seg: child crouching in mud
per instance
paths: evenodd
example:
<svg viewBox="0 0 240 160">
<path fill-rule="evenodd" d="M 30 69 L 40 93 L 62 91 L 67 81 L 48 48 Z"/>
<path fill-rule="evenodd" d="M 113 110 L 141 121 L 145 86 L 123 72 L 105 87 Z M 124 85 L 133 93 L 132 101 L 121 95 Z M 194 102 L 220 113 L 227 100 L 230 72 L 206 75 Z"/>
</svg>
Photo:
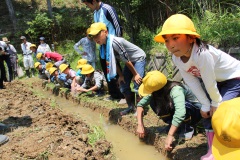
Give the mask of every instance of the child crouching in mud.
<svg viewBox="0 0 240 160">
<path fill-rule="evenodd" d="M 150 106 L 155 113 L 166 123 L 169 124 L 170 128 L 168 132 L 167 137 L 165 140 L 165 148 L 168 152 L 172 150 L 172 143 L 175 135 L 178 129 L 181 129 L 180 133 L 183 138 L 188 139 L 192 138 L 194 131 L 193 126 L 197 124 L 201 120 L 201 116 L 200 111 L 201 105 L 196 98 L 189 88 L 185 85 L 179 82 L 169 81 L 164 74 L 158 71 L 152 71 L 147 73 L 147 75 L 143 78 L 143 82 L 140 86 L 138 92 L 143 98 L 138 102 L 137 107 L 137 119 L 138 123 L 137 132 L 140 138 L 142 138 L 146 135 L 144 127 L 143 116 L 144 107 Z"/>
</svg>

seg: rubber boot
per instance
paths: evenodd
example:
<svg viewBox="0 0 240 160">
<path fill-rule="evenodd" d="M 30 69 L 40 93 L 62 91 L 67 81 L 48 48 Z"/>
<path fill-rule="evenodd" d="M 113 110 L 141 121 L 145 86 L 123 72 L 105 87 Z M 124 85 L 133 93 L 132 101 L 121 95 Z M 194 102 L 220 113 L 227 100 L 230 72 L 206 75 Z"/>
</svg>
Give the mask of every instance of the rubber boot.
<svg viewBox="0 0 240 160">
<path fill-rule="evenodd" d="M 32 73 L 32 77 L 36 77 L 34 76 L 35 74 L 35 69 L 33 68 L 31 69 Z"/>
<path fill-rule="evenodd" d="M 128 104 L 128 108 L 120 112 L 120 115 L 123 115 L 121 116 L 126 115 L 130 113 L 135 111 L 135 102 L 134 104 L 135 100 L 133 92 L 132 94 L 128 95 L 124 95 L 127 103 Z"/>
<path fill-rule="evenodd" d="M 26 74 L 29 79 L 30 77 L 30 71 L 28 70 L 26 70 Z"/>
<path fill-rule="evenodd" d="M 206 130 L 207 139 L 208 143 L 208 150 L 207 154 L 201 157 L 201 160 L 214 160 L 214 157 L 212 153 L 212 143 L 214 135 L 214 132 L 210 130 Z"/>
</svg>

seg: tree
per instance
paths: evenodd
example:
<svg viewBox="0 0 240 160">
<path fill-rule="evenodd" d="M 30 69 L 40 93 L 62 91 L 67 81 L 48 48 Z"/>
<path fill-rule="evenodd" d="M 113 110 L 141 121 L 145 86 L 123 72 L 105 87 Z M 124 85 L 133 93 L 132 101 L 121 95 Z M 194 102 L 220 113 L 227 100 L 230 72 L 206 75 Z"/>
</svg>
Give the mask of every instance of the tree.
<svg viewBox="0 0 240 160">
<path fill-rule="evenodd" d="M 5 0 L 8 8 L 10 18 L 12 22 L 14 31 L 15 33 L 17 26 L 16 28 L 17 24 L 17 20 L 15 16 L 15 13 L 12 2 L 11 0 Z"/>
<path fill-rule="evenodd" d="M 53 18 L 52 9 L 51 0 L 47 0 L 48 13 L 49 13 L 50 18 Z"/>
</svg>

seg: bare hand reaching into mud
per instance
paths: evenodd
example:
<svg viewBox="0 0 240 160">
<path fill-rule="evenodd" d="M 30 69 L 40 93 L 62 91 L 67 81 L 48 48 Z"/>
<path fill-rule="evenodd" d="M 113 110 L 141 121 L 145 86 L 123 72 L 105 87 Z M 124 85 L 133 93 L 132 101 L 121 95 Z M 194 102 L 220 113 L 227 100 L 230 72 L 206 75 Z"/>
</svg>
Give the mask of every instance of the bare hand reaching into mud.
<svg viewBox="0 0 240 160">
<path fill-rule="evenodd" d="M 142 77 L 138 74 L 137 73 L 134 77 L 134 81 L 139 85 L 140 85 L 142 81 Z"/>
<path fill-rule="evenodd" d="M 168 135 L 166 139 L 165 140 L 165 150 L 170 151 L 172 150 L 172 145 L 171 147 L 174 137 L 172 135 Z"/>
<path fill-rule="evenodd" d="M 137 131 L 139 138 L 144 138 L 145 134 L 144 126 L 139 124 L 138 123 Z"/>
</svg>

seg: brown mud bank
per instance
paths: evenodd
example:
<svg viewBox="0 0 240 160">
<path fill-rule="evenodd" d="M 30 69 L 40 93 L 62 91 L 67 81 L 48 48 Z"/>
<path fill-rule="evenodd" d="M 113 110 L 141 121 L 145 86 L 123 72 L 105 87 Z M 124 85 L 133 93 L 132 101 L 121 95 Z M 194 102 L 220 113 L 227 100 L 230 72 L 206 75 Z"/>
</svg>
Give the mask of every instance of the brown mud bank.
<svg viewBox="0 0 240 160">
<path fill-rule="evenodd" d="M 161 153 L 170 159 L 179 160 L 194 160 L 198 159 L 207 152 L 206 135 L 205 137 L 204 130 L 200 127 L 196 128 L 194 136 L 191 140 L 183 141 L 185 140 L 180 139 L 176 136 L 173 144 L 174 148 L 171 152 L 165 152 L 164 147 L 164 141 L 166 137 L 166 133 L 159 133 L 159 128 L 167 125 L 155 115 L 151 109 L 148 109 L 144 118 L 144 122 L 148 135 L 143 139 L 138 139 L 144 142 L 149 145 L 153 145 L 157 150 L 157 151 Z M 120 126 L 124 129 L 136 135 L 137 120 L 135 115 L 131 114 L 124 116 L 120 116 L 120 112 L 125 109 L 128 105 L 120 105 L 116 102 L 108 101 L 104 101 L 102 97 L 98 97 L 90 95 L 85 95 L 75 96 L 71 95 L 68 91 L 64 90 L 55 93 L 56 95 L 79 104 L 83 107 L 86 107 L 91 109 L 102 114 L 109 119 L 110 123 L 116 124 Z M 46 84 L 45 89 L 51 93 L 53 92 L 53 88 L 47 85 Z"/>
<path fill-rule="evenodd" d="M 59 159 L 57 160 L 77 159 L 81 160 L 88 159 L 94 160 L 103 159 L 113 159 L 113 155 L 111 151 L 112 144 L 105 140 L 98 140 L 95 145 L 91 146 L 88 141 L 88 135 L 91 131 L 89 126 L 84 122 L 79 120 L 73 116 L 64 114 L 61 110 L 53 106 L 51 101 L 49 99 L 40 97 L 34 92 L 37 87 L 23 83 L 20 80 L 5 84 L 7 89 L 0 90 L 0 121 L 11 127 L 3 131 L 0 134 L 4 134 L 8 136 L 9 140 L 7 143 L 0 146 L 0 159 L 4 160 L 29 159 L 41 160 L 46 159 Z M 39 83 L 42 82 L 35 80 Z"/>
</svg>

